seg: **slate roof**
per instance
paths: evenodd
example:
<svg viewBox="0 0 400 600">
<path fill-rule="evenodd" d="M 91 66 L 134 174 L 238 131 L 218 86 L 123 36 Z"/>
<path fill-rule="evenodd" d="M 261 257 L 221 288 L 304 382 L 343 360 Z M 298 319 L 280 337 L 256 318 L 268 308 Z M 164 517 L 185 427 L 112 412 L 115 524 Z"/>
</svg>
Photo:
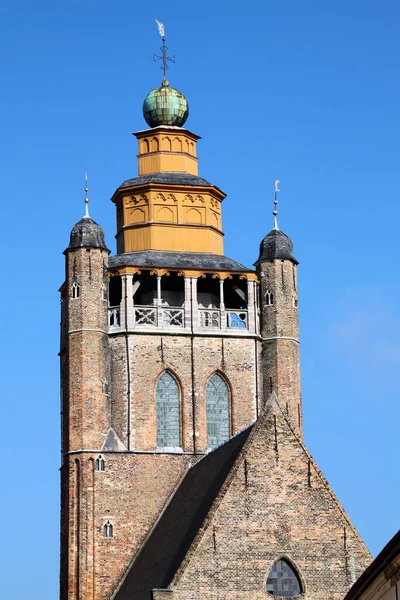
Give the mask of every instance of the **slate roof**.
<svg viewBox="0 0 400 600">
<path fill-rule="evenodd" d="M 272 229 L 262 241 L 260 245 L 260 254 L 258 259 L 255 264 L 257 265 L 260 262 L 264 260 L 283 259 L 291 260 L 294 264 L 298 264 L 298 262 L 294 256 L 293 251 L 293 243 L 289 237 L 279 229 Z"/>
<path fill-rule="evenodd" d="M 138 176 L 123 182 L 120 186 L 120 188 L 136 187 L 149 183 L 155 183 L 173 185 L 208 187 L 213 187 L 219 190 L 219 188 L 207 180 L 199 176 L 198 176 L 184 172 L 157 172 L 154 173 Z"/>
<path fill-rule="evenodd" d="M 109 267 L 132 266 L 145 267 L 187 269 L 214 270 L 249 272 L 251 269 L 227 257 L 210 253 L 182 252 L 176 252 L 148 250 L 120 254 L 109 258 Z"/>
<path fill-rule="evenodd" d="M 391 563 L 397 559 L 397 564 L 400 559 L 400 529 L 396 535 L 392 538 L 375 559 L 354 584 L 349 591 L 343 600 L 357 600 L 372 586 L 374 582 L 379 576 Z"/>
<path fill-rule="evenodd" d="M 139 554 L 128 570 L 126 576 L 113 598 L 117 600 L 151 600 L 151 589 L 168 587 L 202 524 L 208 512 L 254 425 L 253 424 L 204 457 L 188 471 Z"/>
<path fill-rule="evenodd" d="M 69 249 L 84 248 L 95 248 L 108 250 L 105 244 L 103 229 L 92 219 L 88 216 L 84 216 L 81 220 L 76 223 L 71 231 Z"/>
</svg>

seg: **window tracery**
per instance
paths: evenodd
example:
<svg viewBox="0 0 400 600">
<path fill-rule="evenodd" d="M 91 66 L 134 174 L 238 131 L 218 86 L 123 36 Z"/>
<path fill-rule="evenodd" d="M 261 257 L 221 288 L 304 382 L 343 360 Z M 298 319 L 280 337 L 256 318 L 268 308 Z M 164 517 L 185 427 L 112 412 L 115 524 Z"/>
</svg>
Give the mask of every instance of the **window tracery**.
<svg viewBox="0 0 400 600">
<path fill-rule="evenodd" d="M 95 463 L 95 468 L 96 472 L 104 472 L 105 470 L 105 462 L 102 456 L 100 455 L 99 455 L 96 460 Z"/>
<path fill-rule="evenodd" d="M 229 410 L 229 393 L 227 385 L 221 376 L 216 372 L 210 379 L 207 385 L 206 396 L 207 433 L 207 447 L 212 449 L 228 440 L 230 435 Z"/>
<path fill-rule="evenodd" d="M 162 375 L 158 381 L 156 393 L 156 410 L 157 432 L 157 448 L 176 448 L 180 446 L 180 421 L 179 398 L 179 388 L 177 382 L 167 370 Z"/>
<path fill-rule="evenodd" d="M 272 306 L 274 303 L 274 296 L 272 291 L 271 290 L 267 290 L 265 294 L 265 305 L 268 306 Z"/>
<path fill-rule="evenodd" d="M 77 282 L 75 280 L 72 285 L 72 298 L 75 299 L 79 298 L 80 292 L 79 286 Z"/>
<path fill-rule="evenodd" d="M 108 520 L 104 525 L 103 530 L 103 537 L 106 538 L 112 538 L 113 536 L 113 527 L 112 523 Z"/>
<path fill-rule="evenodd" d="M 295 568 L 288 560 L 282 558 L 275 562 L 268 576 L 266 590 L 270 595 L 285 598 L 296 598 L 302 595 L 303 590 L 300 578 Z"/>
</svg>

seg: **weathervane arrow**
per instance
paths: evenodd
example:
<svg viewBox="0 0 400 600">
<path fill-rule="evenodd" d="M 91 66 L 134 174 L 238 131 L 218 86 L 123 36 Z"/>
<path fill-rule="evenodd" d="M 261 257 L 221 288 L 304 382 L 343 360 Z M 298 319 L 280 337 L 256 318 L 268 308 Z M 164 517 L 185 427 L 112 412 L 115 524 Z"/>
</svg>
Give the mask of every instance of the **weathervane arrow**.
<svg viewBox="0 0 400 600">
<path fill-rule="evenodd" d="M 165 28 L 163 23 L 155 19 L 157 24 L 159 33 L 162 39 L 162 45 L 160 49 L 162 53 L 160 57 L 160 55 L 153 54 L 153 58 L 154 62 L 161 60 L 163 65 L 160 67 L 163 71 L 164 75 L 163 81 L 163 85 L 169 86 L 167 81 L 166 72 L 168 69 L 168 61 L 175 63 L 175 56 L 167 56 L 167 51 L 168 49 L 165 43 Z"/>
<path fill-rule="evenodd" d="M 165 33 L 164 24 L 156 19 L 155 20 L 157 24 L 159 33 L 162 38 L 166 37 L 165 36 Z"/>
</svg>

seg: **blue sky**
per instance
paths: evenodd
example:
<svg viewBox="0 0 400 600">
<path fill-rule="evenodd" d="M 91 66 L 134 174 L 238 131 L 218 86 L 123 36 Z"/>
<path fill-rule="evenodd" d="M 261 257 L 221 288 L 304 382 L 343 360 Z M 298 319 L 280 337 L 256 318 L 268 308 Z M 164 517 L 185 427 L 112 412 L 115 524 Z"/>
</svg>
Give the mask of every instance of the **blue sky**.
<svg viewBox="0 0 400 600">
<path fill-rule="evenodd" d="M 185 93 L 191 106 L 187 127 L 204 138 L 199 142 L 200 173 L 229 194 L 224 204 L 225 254 L 250 266 L 256 259 L 260 240 L 272 228 L 273 180 L 281 179 L 279 225 L 294 240 L 299 272 L 305 438 L 310 450 L 372 552 L 376 554 L 398 529 L 398 452 L 400 341 L 400 283 L 398 261 L 400 121 L 399 29 L 400 5 L 394 1 L 257 0 L 249 3 L 214 1 L 137 3 L 125 0 L 16 0 L 0 4 L 1 118 L 0 170 L 4 289 L 1 298 L 2 437 L 6 455 L 2 470 L 2 597 L 12 600 L 30 597 L 51 600 L 58 594 L 59 436 L 58 330 L 59 308 L 58 289 L 63 280 L 63 255 L 72 225 L 83 215 L 83 170 L 89 169 L 92 216 L 104 227 L 108 244 L 114 251 L 115 217 L 109 198 L 123 180 L 136 175 L 136 144 L 130 133 L 146 126 L 141 114 L 142 99 L 161 81 L 162 73 L 151 60 L 160 43 L 154 18 L 165 22 L 168 45 L 177 62 L 168 73 L 171 84 Z"/>
</svg>

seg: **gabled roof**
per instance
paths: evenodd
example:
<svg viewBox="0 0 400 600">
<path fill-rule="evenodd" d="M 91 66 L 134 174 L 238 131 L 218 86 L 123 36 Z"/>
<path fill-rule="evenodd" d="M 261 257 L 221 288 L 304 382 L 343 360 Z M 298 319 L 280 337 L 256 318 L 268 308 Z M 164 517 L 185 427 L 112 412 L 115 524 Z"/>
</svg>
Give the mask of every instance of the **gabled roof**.
<svg viewBox="0 0 400 600">
<path fill-rule="evenodd" d="M 171 582 L 201 526 L 210 508 L 253 427 L 252 425 L 235 436 L 227 442 L 208 454 L 190 469 L 176 490 L 174 495 L 159 519 L 149 537 L 129 568 L 123 580 L 112 597 L 114 600 L 150 599 L 150 590 L 157 588 L 166 588 Z"/>
</svg>

